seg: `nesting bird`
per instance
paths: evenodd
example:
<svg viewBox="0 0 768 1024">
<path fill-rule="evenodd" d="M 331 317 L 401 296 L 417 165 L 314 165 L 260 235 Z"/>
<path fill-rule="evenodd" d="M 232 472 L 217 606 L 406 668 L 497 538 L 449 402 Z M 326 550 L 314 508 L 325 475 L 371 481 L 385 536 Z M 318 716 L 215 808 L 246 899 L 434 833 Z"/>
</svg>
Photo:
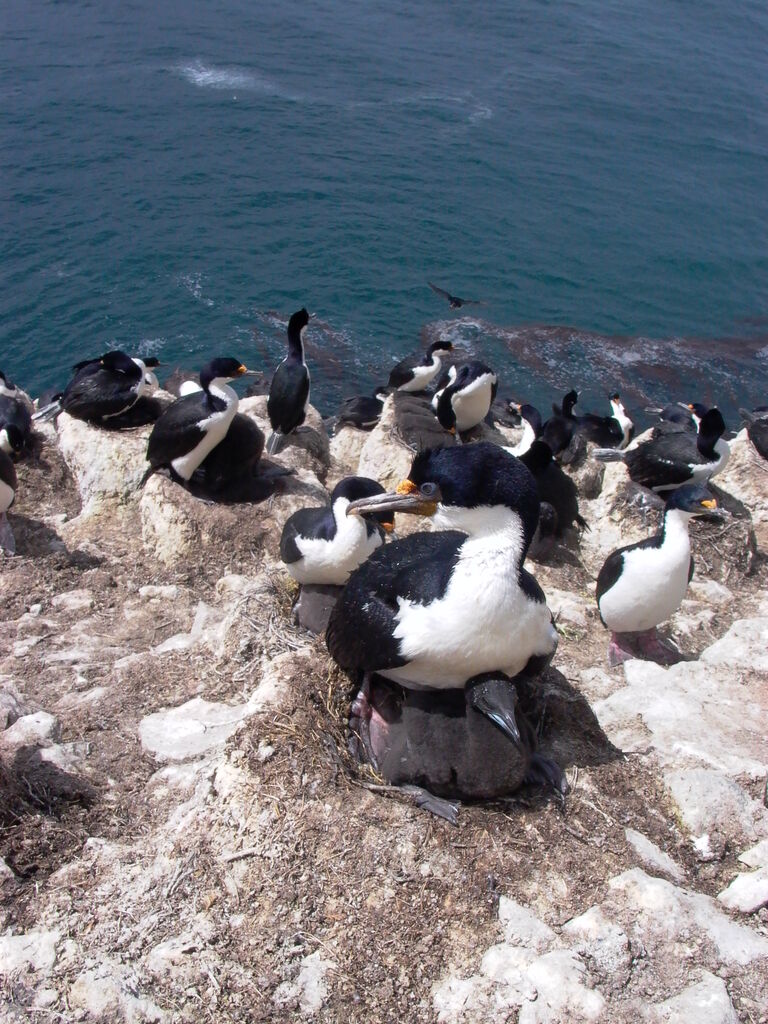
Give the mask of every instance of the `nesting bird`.
<svg viewBox="0 0 768 1024">
<path fill-rule="evenodd" d="M 675 489 L 667 499 L 662 527 L 658 533 L 637 543 L 620 548 L 609 555 L 598 574 L 596 594 L 601 620 L 611 632 L 609 662 L 614 666 L 630 658 L 643 658 L 667 664 L 680 660 L 679 652 L 663 643 L 658 636 L 656 627 L 670 618 L 681 605 L 694 570 L 688 526 L 691 516 L 706 514 L 716 508 L 717 502 L 704 485 L 692 484 Z"/>
<path fill-rule="evenodd" d="M 96 359 L 84 361 L 73 366 L 74 375 L 60 396 L 39 410 L 32 419 L 45 421 L 53 418 L 63 411 L 75 418 L 99 424 L 103 424 L 131 409 L 146 392 L 146 368 L 142 360 L 132 358 L 120 350 L 113 350 Z"/>
<path fill-rule="evenodd" d="M 634 424 L 627 414 L 618 392 L 609 397 L 612 412 L 611 416 L 602 416 L 591 413 L 573 417 L 576 431 L 589 441 L 603 447 L 615 447 L 622 449 L 626 447 L 634 434 Z"/>
<path fill-rule="evenodd" d="M 332 614 L 327 633 L 328 650 L 341 668 L 354 673 L 378 673 L 409 688 L 460 688 L 474 675 L 498 670 L 512 677 L 523 671 L 538 672 L 550 661 L 557 644 L 557 635 L 541 589 L 522 565 L 538 521 L 539 503 L 535 482 L 526 467 L 492 443 L 483 443 L 427 450 L 415 456 L 408 476 L 393 493 L 351 503 L 347 515 L 393 511 L 430 516 L 442 532 L 415 534 L 377 551 L 351 576 Z"/>
<path fill-rule="evenodd" d="M 307 309 L 303 308 L 290 317 L 287 328 L 288 344 L 288 353 L 276 370 L 270 386 L 267 406 L 272 432 L 267 443 L 267 450 L 270 455 L 279 452 L 285 438 L 303 424 L 310 399 L 310 374 L 305 362 L 304 337 L 310 318 Z"/>
<path fill-rule="evenodd" d="M 480 424 L 488 415 L 497 390 L 497 376 L 491 368 L 479 361 L 470 361 L 456 368 L 452 381 L 432 400 L 439 423 L 447 430 L 462 433 Z"/>
<path fill-rule="evenodd" d="M 154 425 L 148 441 L 147 456 L 150 465 L 144 477 L 144 482 L 155 471 L 164 467 L 169 468 L 173 479 L 187 483 L 208 455 L 225 437 L 237 411 L 238 399 L 236 392 L 227 385 L 229 381 L 252 373 L 238 359 L 225 357 L 215 359 L 202 369 L 200 375 L 201 390 L 178 399 L 164 410 Z"/>
<path fill-rule="evenodd" d="M 386 388 L 377 388 L 371 396 L 357 396 L 345 399 L 342 403 L 334 422 L 334 429 L 346 424 L 351 425 L 361 430 L 372 430 L 378 422 L 388 393 Z"/>
<path fill-rule="evenodd" d="M 684 431 L 664 434 L 653 438 L 628 451 L 618 451 L 611 449 L 596 449 L 594 455 L 602 461 L 624 461 L 632 480 L 659 493 L 674 489 L 687 483 L 702 483 L 723 470 L 728 460 L 730 452 L 729 444 L 721 438 L 726 425 L 719 409 L 713 408 L 704 413 L 696 435 Z"/>
<path fill-rule="evenodd" d="M 444 355 L 453 350 L 453 344 L 448 341 L 438 340 L 430 345 L 422 359 L 416 362 L 412 359 L 405 359 L 396 364 L 389 373 L 388 386 L 401 391 L 412 392 L 419 392 L 425 390 L 432 382 L 440 370 Z"/>
<path fill-rule="evenodd" d="M 353 501 L 384 494 L 383 486 L 368 478 L 355 476 L 342 479 L 331 492 L 330 506 L 311 507 L 298 510 L 285 523 L 280 540 L 280 556 L 291 576 L 302 585 L 301 594 L 294 608 L 294 617 L 305 628 L 319 634 L 324 630 L 341 588 L 347 581 L 351 572 L 364 562 L 384 542 L 385 534 L 394 528 L 394 514 L 390 512 L 372 513 L 365 516 L 347 516 L 347 510 Z"/>
</svg>

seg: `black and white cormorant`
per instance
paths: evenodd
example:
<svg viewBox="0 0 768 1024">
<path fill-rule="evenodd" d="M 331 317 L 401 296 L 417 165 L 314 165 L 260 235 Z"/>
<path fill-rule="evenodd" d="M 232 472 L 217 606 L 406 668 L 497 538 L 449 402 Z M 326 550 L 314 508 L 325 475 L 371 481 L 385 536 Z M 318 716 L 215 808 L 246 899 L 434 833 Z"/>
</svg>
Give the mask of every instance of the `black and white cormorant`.
<svg viewBox="0 0 768 1024">
<path fill-rule="evenodd" d="M 480 361 L 470 361 L 457 367 L 452 381 L 442 390 L 434 403 L 436 413 L 439 423 L 447 430 L 455 430 L 462 433 L 480 424 L 487 417 L 497 391 L 497 377 L 492 369 Z"/>
<path fill-rule="evenodd" d="M 280 556 L 291 576 L 302 585 L 301 594 L 294 608 L 294 618 L 313 633 L 321 633 L 327 625 L 332 608 L 351 572 L 364 562 L 383 542 L 386 533 L 394 528 L 394 512 L 371 513 L 365 516 L 346 516 L 347 509 L 352 501 L 384 494 L 384 488 L 373 479 L 353 476 L 342 479 L 332 491 L 329 506 L 301 508 L 286 521 L 280 541 Z"/>
<path fill-rule="evenodd" d="M 419 392 L 425 390 L 432 382 L 440 370 L 443 356 L 454 349 L 450 341 L 438 340 L 430 345 L 420 361 L 409 358 L 404 359 L 395 365 L 390 372 L 388 382 L 389 387 L 408 392 Z"/>
<path fill-rule="evenodd" d="M 536 753 L 536 733 L 519 706 L 516 684 L 508 677 L 497 671 L 469 679 L 466 688 L 436 691 L 408 690 L 376 676 L 366 679 L 353 703 L 350 718 L 351 750 L 360 760 L 371 764 L 380 776 L 413 795 L 418 805 L 456 825 L 458 808 L 454 800 L 504 799 L 526 783 L 551 785 L 562 794 L 567 786 L 558 765 Z"/>
<path fill-rule="evenodd" d="M 341 667 L 349 672 L 378 673 L 408 688 L 461 688 L 473 675 L 499 670 L 510 676 L 541 670 L 552 657 L 558 640 L 544 596 L 536 581 L 522 566 L 538 520 L 539 502 L 535 481 L 525 466 L 494 443 L 480 443 L 422 451 L 414 458 L 409 475 L 393 493 L 351 503 L 346 514 L 395 511 L 431 516 L 442 532 L 418 533 L 380 549 L 353 572 L 331 616 L 327 634 L 328 651 Z"/>
<path fill-rule="evenodd" d="M 351 425 L 361 430 L 372 430 L 378 422 L 388 393 L 387 388 L 381 387 L 376 389 L 371 396 L 357 396 L 348 398 L 343 401 L 334 420 L 334 431 L 344 425 Z"/>
<path fill-rule="evenodd" d="M 674 490 L 667 499 L 662 527 L 658 533 L 637 543 L 620 548 L 609 555 L 598 575 L 596 591 L 597 602 L 602 622 L 611 632 L 609 662 L 615 666 L 631 657 L 670 663 L 680 660 L 680 654 L 659 639 L 655 628 L 670 618 L 680 607 L 693 574 L 694 564 L 691 556 L 688 523 L 691 516 L 707 514 L 717 506 L 716 500 L 704 485 L 690 484 Z"/>
<path fill-rule="evenodd" d="M 0 448 L 0 549 L 12 555 L 15 550 L 15 542 L 7 518 L 6 513 L 14 502 L 17 486 L 17 478 L 15 468 L 11 458 Z"/>
<path fill-rule="evenodd" d="M 627 451 L 618 451 L 610 449 L 596 449 L 594 455 L 602 461 L 624 461 L 632 481 L 658 492 L 671 490 L 688 483 L 702 483 L 721 471 L 727 463 L 730 452 L 728 443 L 721 438 L 726 426 L 718 408 L 712 408 L 705 413 L 700 422 L 698 433 L 674 432 L 655 437 Z"/>
<path fill-rule="evenodd" d="M 542 421 L 540 412 L 533 406 L 527 403 L 519 404 L 510 402 L 510 407 L 515 409 L 520 416 L 523 426 L 523 434 L 516 446 L 503 446 L 504 450 L 519 458 L 528 451 L 533 443 L 542 434 Z"/>
<path fill-rule="evenodd" d="M 0 449 L 9 455 L 19 455 L 29 444 L 31 439 L 32 425 L 32 417 L 28 404 L 20 397 L 13 397 L 7 394 L 0 394 Z"/>
<path fill-rule="evenodd" d="M 276 369 L 270 387 L 267 406 L 272 432 L 267 443 L 267 453 L 276 454 L 281 448 L 284 438 L 303 424 L 309 403 L 310 391 L 310 374 L 305 362 L 304 337 L 310 318 L 307 309 L 303 308 L 291 316 L 287 326 L 288 344 L 288 354 Z"/>
<path fill-rule="evenodd" d="M 384 487 L 370 478 L 353 476 L 342 479 L 333 490 L 329 506 L 303 508 L 292 514 L 283 528 L 280 544 L 280 556 L 290 574 L 300 584 L 330 584 L 341 585 L 347 582 L 350 573 L 366 560 L 383 542 L 386 531 L 391 531 L 394 525 L 394 512 L 386 512 L 347 516 L 347 509 L 353 501 L 385 494 Z"/>
<path fill-rule="evenodd" d="M 625 448 L 632 438 L 634 431 L 634 424 L 627 414 L 618 392 L 609 397 L 612 413 L 609 417 L 590 413 L 574 417 L 576 431 L 588 441 L 602 447 L 615 447 L 621 449 Z"/>
<path fill-rule="evenodd" d="M 200 373 L 201 390 L 178 399 L 164 410 L 154 425 L 148 441 L 147 456 L 150 466 L 145 475 L 144 482 L 156 470 L 167 466 L 175 479 L 188 482 L 206 457 L 225 436 L 237 411 L 238 396 L 226 382 L 251 373 L 239 360 L 229 357 L 220 357 L 207 364 Z"/>
<path fill-rule="evenodd" d="M 456 296 L 428 281 L 428 284 L 432 291 L 439 295 L 447 301 L 451 309 L 457 309 L 467 305 L 483 305 L 482 300 L 474 300 L 461 298 Z"/>
<path fill-rule="evenodd" d="M 95 423 L 103 423 L 128 411 L 144 395 L 146 370 L 142 360 L 135 360 L 120 350 L 113 350 L 96 359 L 84 361 L 75 365 L 73 377 L 58 399 L 38 410 L 32 419 L 45 421 L 54 417 L 62 410 L 75 418 Z"/>
<path fill-rule="evenodd" d="M 739 413 L 746 424 L 747 434 L 754 447 L 764 460 L 768 460 L 768 407 L 759 407 L 751 412 L 745 409 L 740 409 Z"/>
</svg>

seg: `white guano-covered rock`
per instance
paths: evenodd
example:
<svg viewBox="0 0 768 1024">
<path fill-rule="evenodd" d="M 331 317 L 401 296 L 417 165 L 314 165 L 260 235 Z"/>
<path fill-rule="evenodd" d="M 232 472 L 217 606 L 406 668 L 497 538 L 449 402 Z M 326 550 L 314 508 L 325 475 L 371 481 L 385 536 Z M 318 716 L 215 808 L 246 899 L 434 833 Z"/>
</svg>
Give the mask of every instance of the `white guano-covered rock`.
<svg viewBox="0 0 768 1024">
<path fill-rule="evenodd" d="M 143 719 L 139 727 L 139 733 L 143 748 L 159 760 L 181 761 L 196 757 L 225 742 L 249 714 L 247 705 L 232 706 L 208 702 L 198 696 L 178 707 L 154 713 Z"/>
<path fill-rule="evenodd" d="M 727 908 L 748 914 L 753 913 L 762 907 L 768 905 L 768 867 L 764 867 L 752 872 L 739 874 L 717 897 Z"/>
<path fill-rule="evenodd" d="M 61 931 L 55 930 L 36 929 L 20 934 L 8 934 L 0 936 L 0 976 L 9 977 L 19 970 L 24 968 L 34 971 L 51 971 L 56 961 L 56 949 L 61 937 Z"/>
<path fill-rule="evenodd" d="M 121 505 L 130 500 L 137 492 L 142 476 L 147 468 L 146 451 L 151 425 L 127 430 L 106 430 L 73 418 L 62 412 L 57 421 L 58 438 L 61 451 L 76 481 L 84 505 L 80 517 L 87 517 L 100 511 L 106 505 Z"/>
<path fill-rule="evenodd" d="M 653 1024 L 738 1024 L 738 1018 L 725 985 L 722 979 L 708 972 L 703 972 L 703 977 L 699 982 L 686 988 L 679 994 L 646 1010 L 643 1018 Z"/>
</svg>

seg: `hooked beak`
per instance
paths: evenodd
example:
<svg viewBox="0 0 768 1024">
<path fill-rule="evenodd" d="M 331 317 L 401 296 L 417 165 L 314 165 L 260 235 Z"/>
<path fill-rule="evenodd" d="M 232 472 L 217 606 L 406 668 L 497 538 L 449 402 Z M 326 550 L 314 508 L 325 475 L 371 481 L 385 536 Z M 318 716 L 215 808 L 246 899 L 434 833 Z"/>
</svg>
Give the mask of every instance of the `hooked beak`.
<svg viewBox="0 0 768 1024">
<path fill-rule="evenodd" d="M 253 376 L 258 375 L 259 371 L 247 369 L 243 364 L 238 369 L 238 376 Z"/>
<path fill-rule="evenodd" d="M 399 484 L 395 491 L 357 500 L 350 503 L 346 511 L 347 515 L 363 515 L 388 511 L 428 516 L 434 515 L 441 497 L 438 488 L 427 497 L 422 494 L 419 488 L 408 479 Z"/>
<path fill-rule="evenodd" d="M 514 686 L 508 678 L 493 678 L 472 685 L 467 694 L 467 700 L 472 708 L 489 719 L 518 747 L 522 747 L 522 739 L 516 719 L 516 709 L 517 699 Z"/>
</svg>

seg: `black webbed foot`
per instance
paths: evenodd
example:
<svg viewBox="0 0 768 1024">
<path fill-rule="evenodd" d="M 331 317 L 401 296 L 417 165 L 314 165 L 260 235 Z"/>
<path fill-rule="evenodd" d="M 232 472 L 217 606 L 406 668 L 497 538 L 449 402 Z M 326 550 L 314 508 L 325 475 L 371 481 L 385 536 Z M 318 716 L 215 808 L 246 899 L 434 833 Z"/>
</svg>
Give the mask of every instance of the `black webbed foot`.
<svg viewBox="0 0 768 1024">
<path fill-rule="evenodd" d="M 458 825 L 458 804 L 435 796 L 425 789 L 418 786 L 408 784 L 398 787 L 404 792 L 412 796 L 418 808 L 426 810 L 436 816 L 444 819 L 454 826 Z"/>
</svg>

